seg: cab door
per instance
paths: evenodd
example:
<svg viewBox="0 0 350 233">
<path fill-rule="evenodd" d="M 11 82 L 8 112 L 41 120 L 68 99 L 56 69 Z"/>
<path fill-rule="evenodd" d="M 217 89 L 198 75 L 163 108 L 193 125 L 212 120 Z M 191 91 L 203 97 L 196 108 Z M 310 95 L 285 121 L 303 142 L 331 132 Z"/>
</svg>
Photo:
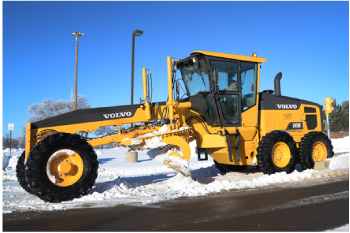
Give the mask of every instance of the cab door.
<svg viewBox="0 0 350 233">
<path fill-rule="evenodd" d="M 215 124 L 212 126 L 229 127 L 236 127 L 241 126 L 241 92 L 240 88 L 241 83 L 240 78 L 240 61 L 235 61 L 227 59 L 223 59 L 211 57 L 207 57 L 208 61 L 207 62 L 210 71 L 214 66 L 218 71 L 218 81 L 219 93 L 216 98 L 212 98 L 218 110 L 220 121 L 211 120 Z"/>
<path fill-rule="evenodd" d="M 254 150 L 252 141 L 257 132 L 257 107 L 256 103 L 257 99 L 257 79 L 258 65 L 257 63 L 208 57 L 207 64 L 211 70 L 214 66 L 218 71 L 218 83 L 219 91 L 217 95 L 212 97 L 212 101 L 215 101 L 216 110 L 208 105 L 209 112 L 212 112 L 213 118 L 218 115 L 219 120 L 213 126 L 220 126 L 225 131 L 228 153 L 226 158 L 222 158 L 222 163 L 235 164 L 247 164 L 245 159 L 248 154 L 252 156 L 251 151 Z"/>
</svg>

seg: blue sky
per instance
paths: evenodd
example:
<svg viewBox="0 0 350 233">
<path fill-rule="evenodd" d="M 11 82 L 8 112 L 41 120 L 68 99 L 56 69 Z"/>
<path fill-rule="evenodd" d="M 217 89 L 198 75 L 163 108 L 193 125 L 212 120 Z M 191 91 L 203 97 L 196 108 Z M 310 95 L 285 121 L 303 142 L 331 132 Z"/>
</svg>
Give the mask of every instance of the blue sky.
<svg viewBox="0 0 350 233">
<path fill-rule="evenodd" d="M 19 127 L 24 126 L 29 116 L 26 111 L 31 104 L 40 103 L 47 98 L 69 100 L 74 81 L 75 73 L 75 39 L 70 33 L 77 31 L 85 34 L 79 41 L 78 94 L 86 95 L 93 108 L 130 104 L 131 50 L 132 32 L 137 29 L 145 31 L 143 35 L 135 38 L 135 78 L 134 103 L 142 96 L 142 68 L 151 69 L 153 78 L 153 101 L 165 101 L 167 97 L 167 80 L 166 57 L 171 56 L 179 59 L 187 57 L 192 51 L 200 50 L 250 56 L 255 52 L 260 57 L 267 58 L 266 62 L 262 64 L 260 90 L 273 89 L 273 81 L 276 74 L 282 71 L 281 89 L 282 95 L 308 100 L 324 105 L 324 97 L 334 97 L 339 102 L 349 99 L 349 2 L 343 2 L 105 2 L 20 2 L 3 2 L 3 137 L 10 133 L 7 129 L 8 123 L 15 123 L 14 137 L 21 136 Z"/>
</svg>

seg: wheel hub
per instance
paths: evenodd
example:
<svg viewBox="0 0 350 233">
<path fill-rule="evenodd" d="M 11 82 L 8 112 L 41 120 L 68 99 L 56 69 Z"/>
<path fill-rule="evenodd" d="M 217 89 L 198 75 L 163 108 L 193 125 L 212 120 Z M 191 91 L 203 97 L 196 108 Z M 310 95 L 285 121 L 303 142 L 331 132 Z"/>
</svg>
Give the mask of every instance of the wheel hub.
<svg viewBox="0 0 350 233">
<path fill-rule="evenodd" d="M 72 167 L 70 163 L 66 162 L 63 162 L 58 165 L 58 169 L 57 170 L 61 173 L 65 173 L 63 174 L 69 173 L 72 169 Z"/>
<path fill-rule="evenodd" d="M 58 186 L 65 187 L 72 185 L 77 182 L 80 178 L 83 172 L 83 162 L 80 155 L 71 150 L 66 149 L 64 150 L 60 150 L 51 155 L 48 162 L 46 171 L 49 179 L 53 183 Z"/>
<path fill-rule="evenodd" d="M 322 142 L 317 142 L 313 145 L 312 152 L 312 156 L 314 161 L 322 161 L 326 159 L 327 157 L 327 150 L 325 146 Z"/>
<path fill-rule="evenodd" d="M 286 167 L 289 163 L 291 158 L 291 153 L 289 148 L 287 144 L 283 142 L 277 142 L 274 146 L 272 152 L 272 160 L 274 164 L 278 167 L 282 168 Z"/>
</svg>

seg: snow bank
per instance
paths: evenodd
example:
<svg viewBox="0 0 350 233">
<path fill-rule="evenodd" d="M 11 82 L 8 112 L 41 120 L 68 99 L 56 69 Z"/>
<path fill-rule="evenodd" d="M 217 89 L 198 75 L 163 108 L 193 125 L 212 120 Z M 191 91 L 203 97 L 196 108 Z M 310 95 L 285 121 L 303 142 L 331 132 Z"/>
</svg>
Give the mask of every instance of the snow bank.
<svg viewBox="0 0 350 233">
<path fill-rule="evenodd" d="M 349 145 L 350 141 L 349 140 L 349 136 L 346 137 L 337 139 L 331 139 L 333 147 L 333 149 L 334 153 L 349 152 Z"/>
<path fill-rule="evenodd" d="M 326 230 L 326 232 L 349 232 L 349 224 L 347 224 L 345 225 L 334 229 Z"/>
<path fill-rule="evenodd" d="M 2 165 L 2 169 L 5 170 L 9 163 L 10 156 L 3 155 Z"/>
<path fill-rule="evenodd" d="M 2 168 L 4 170 L 15 170 L 16 168 L 17 163 L 18 159 L 23 151 L 25 150 L 20 148 L 18 149 L 12 149 L 11 152 L 11 156 L 10 154 L 10 150 L 9 148 L 5 148 L 7 149 L 3 150 Z"/>
</svg>

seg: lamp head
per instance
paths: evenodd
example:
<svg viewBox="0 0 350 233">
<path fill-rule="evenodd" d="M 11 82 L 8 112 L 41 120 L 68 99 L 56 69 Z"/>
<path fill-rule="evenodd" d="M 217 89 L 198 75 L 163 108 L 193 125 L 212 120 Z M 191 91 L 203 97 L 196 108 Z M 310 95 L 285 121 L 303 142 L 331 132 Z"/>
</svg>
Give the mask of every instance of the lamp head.
<svg viewBox="0 0 350 233">
<path fill-rule="evenodd" d="M 133 31 L 133 33 L 134 36 L 139 36 L 143 35 L 143 31 L 141 30 L 137 30 Z"/>
<path fill-rule="evenodd" d="M 76 36 L 76 37 L 80 36 L 84 36 L 84 33 L 81 33 L 78 31 L 74 33 L 71 33 L 72 36 Z"/>
</svg>

